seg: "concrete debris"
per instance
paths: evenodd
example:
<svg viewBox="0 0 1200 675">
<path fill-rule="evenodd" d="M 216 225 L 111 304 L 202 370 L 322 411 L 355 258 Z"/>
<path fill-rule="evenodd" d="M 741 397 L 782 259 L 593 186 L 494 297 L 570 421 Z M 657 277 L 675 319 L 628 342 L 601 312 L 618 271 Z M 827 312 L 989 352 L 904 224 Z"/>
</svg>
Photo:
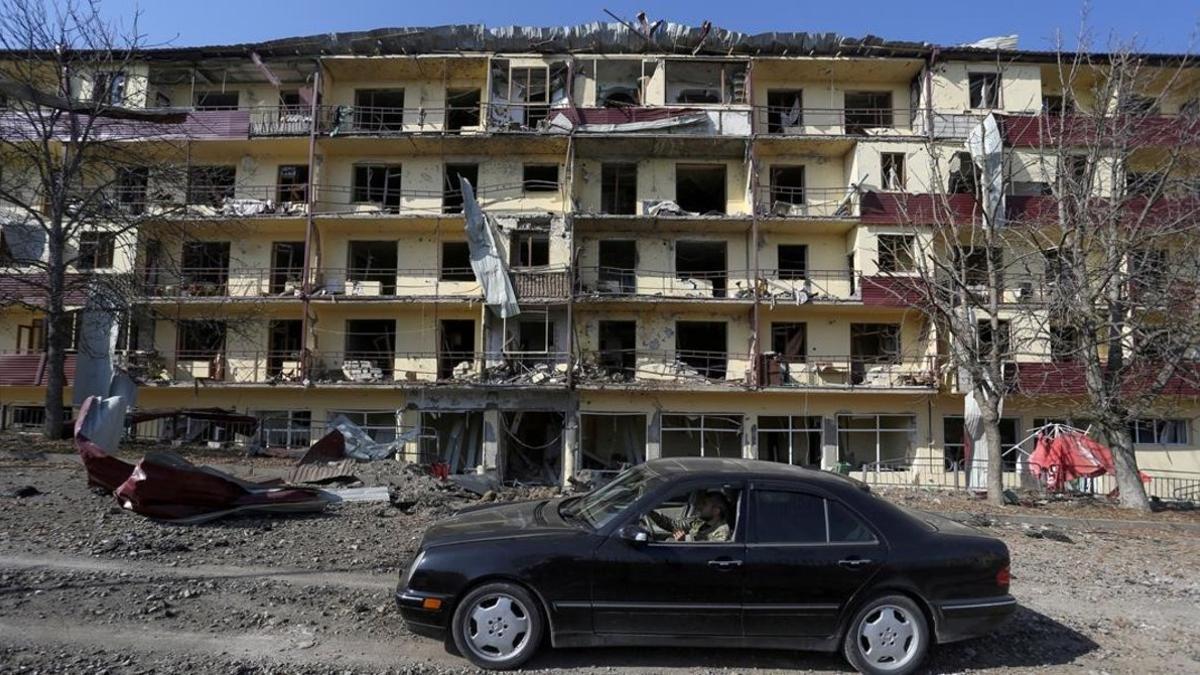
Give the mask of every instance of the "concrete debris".
<svg viewBox="0 0 1200 675">
<path fill-rule="evenodd" d="M 671 200 L 663 200 L 659 201 L 648 201 L 644 204 L 646 215 L 653 216 L 669 215 L 672 216 L 698 216 L 698 213 L 683 210 L 677 203 Z"/>
<path fill-rule="evenodd" d="M 0 493 L 0 497 L 9 498 L 27 498 L 43 494 L 35 486 L 28 485 L 18 487 L 4 490 Z"/>
<path fill-rule="evenodd" d="M 483 496 L 489 493 L 493 494 L 502 488 L 501 484 L 497 476 L 492 473 L 475 473 L 473 474 L 455 474 L 450 476 L 449 480 L 464 489 L 475 494 Z"/>
<path fill-rule="evenodd" d="M 322 493 L 333 502 L 385 502 L 390 500 L 390 493 L 389 488 L 380 486 L 372 487 L 357 487 L 326 490 Z"/>
<path fill-rule="evenodd" d="M 1033 527 L 1028 525 L 1024 525 L 1023 530 L 1026 536 L 1037 539 L 1046 539 L 1062 543 L 1074 543 L 1073 539 L 1063 532 L 1050 526 Z"/>
</svg>

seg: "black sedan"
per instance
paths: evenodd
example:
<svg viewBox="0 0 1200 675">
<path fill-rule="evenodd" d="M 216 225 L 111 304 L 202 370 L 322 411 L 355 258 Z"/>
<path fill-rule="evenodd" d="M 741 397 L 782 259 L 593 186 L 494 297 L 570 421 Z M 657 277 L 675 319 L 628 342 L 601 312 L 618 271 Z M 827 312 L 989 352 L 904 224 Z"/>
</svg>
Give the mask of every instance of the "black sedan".
<svg viewBox="0 0 1200 675">
<path fill-rule="evenodd" d="M 842 652 L 863 673 L 910 673 L 918 668 L 931 645 L 986 634 L 1014 611 L 1017 602 L 1009 594 L 1009 554 L 1003 542 L 943 518 L 905 510 L 871 494 L 865 484 L 834 474 L 749 459 L 658 459 L 627 470 L 606 486 L 581 496 L 470 508 L 428 529 L 416 558 L 403 573 L 396 596 L 404 619 L 415 633 L 443 639 L 481 668 L 512 669 L 527 661 L 547 637 L 554 647 L 617 645 L 782 648 Z"/>
</svg>

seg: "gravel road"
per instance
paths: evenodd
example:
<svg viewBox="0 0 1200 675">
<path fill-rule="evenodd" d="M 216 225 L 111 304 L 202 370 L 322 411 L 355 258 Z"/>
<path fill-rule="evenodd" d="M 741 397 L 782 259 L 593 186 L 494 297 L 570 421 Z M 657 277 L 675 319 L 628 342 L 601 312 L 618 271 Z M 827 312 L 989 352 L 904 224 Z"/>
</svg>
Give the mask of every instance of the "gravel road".
<svg viewBox="0 0 1200 675">
<path fill-rule="evenodd" d="M 26 459 L 0 453 L 0 673 L 433 673 L 445 675 L 478 672 L 434 642 L 411 635 L 403 626 L 390 598 L 397 575 L 429 524 L 474 497 L 453 492 L 425 490 L 389 467 L 374 467 L 369 483 L 408 485 L 418 502 L 402 510 L 387 504 L 343 504 L 317 516 L 241 518 L 188 527 L 159 524 L 119 509 L 110 496 L 88 489 L 82 468 L 68 457 L 34 455 Z M 1200 672 L 1200 627 L 1196 608 L 1200 603 L 1199 515 L 1173 513 L 1156 527 L 1125 531 L 1063 526 L 1049 533 L 1017 524 L 987 527 L 1008 543 L 1013 556 L 1013 592 L 1023 604 L 1016 618 L 995 636 L 937 648 L 928 664 L 932 672 L 1171 673 Z M 846 663 L 831 655 L 745 650 L 587 649 L 546 651 L 529 665 L 538 672 L 631 673 L 706 673 L 847 672 Z M 971 506 L 968 500 L 895 493 L 888 497 L 935 509 L 960 511 Z M 240 473 L 256 477 L 276 474 L 286 465 L 276 460 L 226 460 Z"/>
</svg>

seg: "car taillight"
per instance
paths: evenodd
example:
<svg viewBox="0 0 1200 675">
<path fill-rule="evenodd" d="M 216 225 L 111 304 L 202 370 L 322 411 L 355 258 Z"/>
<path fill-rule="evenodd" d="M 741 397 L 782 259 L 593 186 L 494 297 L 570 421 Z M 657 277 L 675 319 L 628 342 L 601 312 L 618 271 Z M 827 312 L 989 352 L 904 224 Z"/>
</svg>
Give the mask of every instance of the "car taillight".
<svg viewBox="0 0 1200 675">
<path fill-rule="evenodd" d="M 999 587 L 1006 588 L 1010 585 L 1011 575 L 1009 566 L 1004 566 L 996 573 L 996 582 Z"/>
</svg>

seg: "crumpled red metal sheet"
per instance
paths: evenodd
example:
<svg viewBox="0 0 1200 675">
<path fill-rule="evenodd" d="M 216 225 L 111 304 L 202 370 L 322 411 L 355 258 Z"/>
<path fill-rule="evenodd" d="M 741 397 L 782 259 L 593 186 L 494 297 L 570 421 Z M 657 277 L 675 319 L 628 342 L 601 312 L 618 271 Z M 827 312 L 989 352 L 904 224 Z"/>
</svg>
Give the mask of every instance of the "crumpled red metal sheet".
<svg viewBox="0 0 1200 675">
<path fill-rule="evenodd" d="M 1095 477 L 1116 472 L 1110 448 L 1080 431 L 1063 431 L 1055 434 L 1042 433 L 1038 436 L 1034 452 L 1028 458 L 1030 469 L 1052 490 L 1060 490 L 1069 482 L 1078 478 Z M 1149 481 L 1149 476 L 1141 474 L 1142 482 Z"/>
<path fill-rule="evenodd" d="M 114 491 L 131 476 L 134 470 L 134 465 L 107 454 L 98 446 L 82 434 L 76 433 L 75 438 L 75 447 L 83 462 L 88 478 L 88 485 L 103 488 L 109 491 Z"/>
</svg>

